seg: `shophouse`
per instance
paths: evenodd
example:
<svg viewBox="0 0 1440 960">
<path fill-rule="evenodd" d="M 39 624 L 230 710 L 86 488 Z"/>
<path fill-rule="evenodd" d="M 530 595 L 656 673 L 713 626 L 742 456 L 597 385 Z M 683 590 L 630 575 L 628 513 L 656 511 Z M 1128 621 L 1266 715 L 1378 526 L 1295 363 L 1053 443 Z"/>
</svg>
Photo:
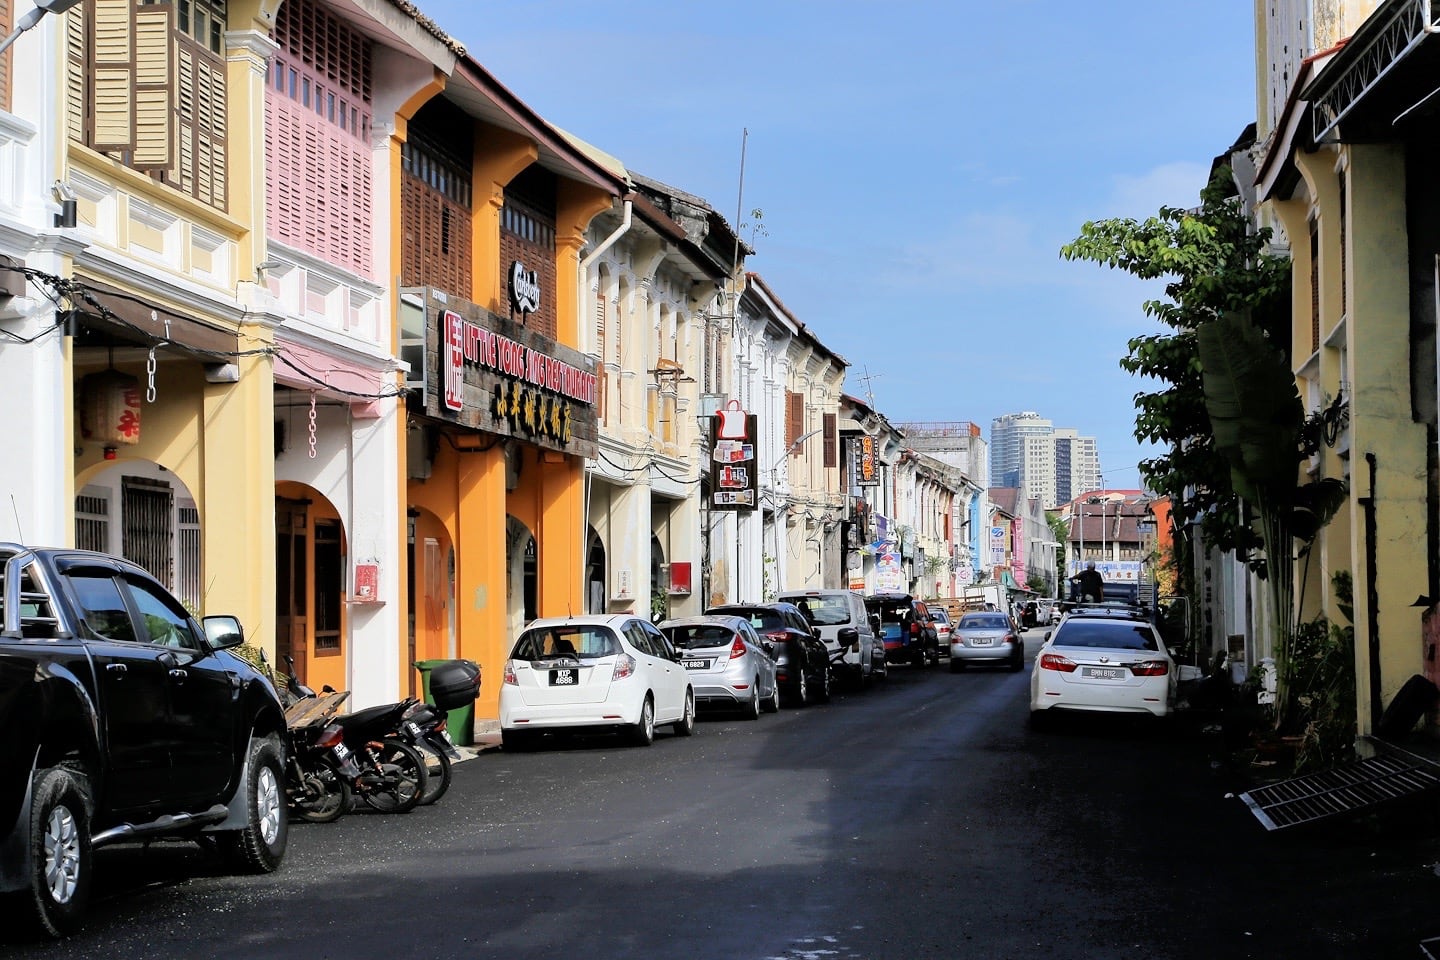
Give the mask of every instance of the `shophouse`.
<svg viewBox="0 0 1440 960">
<path fill-rule="evenodd" d="M 895 472 L 904 446 L 904 434 L 867 403 L 845 393 L 840 400 L 839 417 L 842 463 L 842 482 L 847 505 L 847 519 L 842 530 L 848 588 L 867 593 L 905 590 L 908 585 L 908 574 L 901 561 L 900 537 L 897 519 Z"/>
<path fill-rule="evenodd" d="M 933 457 L 907 446 L 901 456 L 908 482 L 901 482 L 902 522 L 901 554 L 911 573 L 910 592 L 925 597 L 952 596 L 951 577 L 954 538 L 957 533 L 955 505 L 962 483 L 957 469 Z"/>
<path fill-rule="evenodd" d="M 909 448 L 938 460 L 948 468 L 953 491 L 950 543 L 950 569 L 946 584 L 940 589 L 940 596 L 962 596 L 966 586 L 978 582 L 984 567 L 983 558 L 989 551 L 985 510 L 987 482 L 990 472 L 989 446 L 984 439 L 979 424 L 966 421 L 923 421 L 899 424 Z"/>
<path fill-rule="evenodd" d="M 273 383 L 275 318 L 262 307 L 257 270 L 265 255 L 263 133 L 265 85 L 275 5 L 253 0 L 201 0 L 183 5 L 84 0 L 64 14 L 46 16 L 9 51 L 15 84 L 1 129 L 10 172 L 0 190 L 6 251 L 31 273 L 9 305 L 6 344 L 0 348 L 0 379 L 12 400 L 3 439 L 13 455 L 2 469 L 12 498 L 5 525 L 15 539 L 90 547 L 125 556 L 151 571 L 199 612 L 234 612 L 262 644 L 272 642 L 275 593 Z"/>
<path fill-rule="evenodd" d="M 706 603 L 712 571 L 708 564 L 705 485 L 710 482 L 709 416 L 733 378 L 728 364 L 730 324 L 724 295 L 740 248 L 728 224 L 701 199 L 637 174 L 626 174 L 632 187 L 624 206 L 597 216 L 590 227 L 581 281 L 594 323 L 587 325 L 585 351 L 598 362 L 598 451 L 587 463 L 585 605 L 587 612 L 645 611 L 657 617 L 699 614 Z"/>
<path fill-rule="evenodd" d="M 1435 550 L 1440 499 L 1437 476 L 1436 253 L 1440 246 L 1440 192 L 1429 173 L 1436 161 L 1434 76 L 1440 60 L 1440 8 L 1416 0 L 1345 5 L 1302 3 L 1281 12 L 1256 4 L 1258 104 L 1253 192 L 1262 222 L 1276 228 L 1276 249 L 1292 258 L 1292 317 L 1288 350 L 1306 412 L 1325 425 L 1319 450 L 1302 469 L 1302 480 L 1329 476 L 1346 482 L 1349 496 L 1339 515 L 1321 531 L 1306 562 L 1293 565 L 1299 620 L 1325 615 L 1334 623 L 1347 622 L 1332 580 L 1336 573 L 1352 575 L 1359 732 L 1371 733 L 1384 705 L 1416 672 L 1440 679 L 1433 653 L 1440 620 L 1440 551 Z M 1270 655 L 1264 644 L 1252 656 Z"/>
<path fill-rule="evenodd" d="M 585 459 L 597 457 L 598 365 L 581 347 L 580 268 L 591 220 L 614 207 L 627 189 L 620 172 L 548 125 L 475 62 L 461 57 L 449 79 L 434 76 L 397 109 L 389 156 L 398 213 L 391 226 L 396 240 L 389 269 L 400 280 L 398 320 L 402 358 L 409 364 L 406 438 L 406 570 L 400 601 L 409 616 L 400 662 L 459 656 L 478 661 L 486 677 L 475 716 L 482 721 L 496 716 L 502 665 L 510 643 L 526 620 L 585 610 Z"/>
</svg>

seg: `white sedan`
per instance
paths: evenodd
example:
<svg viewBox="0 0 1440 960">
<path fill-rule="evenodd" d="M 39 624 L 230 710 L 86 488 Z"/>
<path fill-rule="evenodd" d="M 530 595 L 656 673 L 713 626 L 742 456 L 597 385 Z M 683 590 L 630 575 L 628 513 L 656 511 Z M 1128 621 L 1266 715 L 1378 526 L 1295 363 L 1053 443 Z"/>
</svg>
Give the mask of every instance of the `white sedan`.
<svg viewBox="0 0 1440 960">
<path fill-rule="evenodd" d="M 689 677 L 670 641 L 648 620 L 628 615 L 592 615 L 534 620 L 522 631 L 505 663 L 499 701 L 502 746 L 515 750 L 531 743 L 539 734 L 570 729 L 614 729 L 625 733 L 637 744 L 650 745 L 656 725 L 671 724 L 676 735 L 689 736 L 695 731 L 695 698 Z"/>
<path fill-rule="evenodd" d="M 1148 714 L 1158 717 L 1167 716 L 1174 702 L 1177 672 L 1174 662 L 1153 626 L 1145 619 L 1075 612 L 1066 617 L 1048 637 L 1036 656 L 1031 679 L 1030 716 L 1033 724 L 1058 711 Z"/>
</svg>

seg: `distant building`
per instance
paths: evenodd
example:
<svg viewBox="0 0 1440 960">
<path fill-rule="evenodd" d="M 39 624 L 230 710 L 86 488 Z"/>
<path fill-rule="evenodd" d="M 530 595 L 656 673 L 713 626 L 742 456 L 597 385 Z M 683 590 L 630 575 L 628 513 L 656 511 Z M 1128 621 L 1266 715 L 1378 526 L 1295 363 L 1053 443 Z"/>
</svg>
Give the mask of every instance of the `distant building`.
<svg viewBox="0 0 1440 960">
<path fill-rule="evenodd" d="M 1080 436 L 1074 428 L 1056 428 L 1051 421 L 1032 411 L 996 417 L 992 422 L 990 484 L 995 487 L 1013 487 L 1021 490 L 1027 498 L 1037 498 L 1048 509 L 1069 501 L 1080 492 L 1097 488 L 1101 483 L 1099 461 L 1095 437 Z"/>
</svg>

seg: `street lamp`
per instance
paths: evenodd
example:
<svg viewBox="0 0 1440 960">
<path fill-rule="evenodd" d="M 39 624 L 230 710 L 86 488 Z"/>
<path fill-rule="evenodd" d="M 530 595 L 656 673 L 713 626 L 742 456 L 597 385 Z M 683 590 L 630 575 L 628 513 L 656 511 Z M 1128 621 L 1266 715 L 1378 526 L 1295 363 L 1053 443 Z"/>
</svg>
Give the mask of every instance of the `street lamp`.
<svg viewBox="0 0 1440 960">
<path fill-rule="evenodd" d="M 0 54 L 7 50 L 22 33 L 34 27 L 43 17 L 47 13 L 61 14 L 78 4 L 79 0 L 36 0 L 35 7 L 18 20 L 15 27 L 10 34 L 0 41 Z"/>
</svg>

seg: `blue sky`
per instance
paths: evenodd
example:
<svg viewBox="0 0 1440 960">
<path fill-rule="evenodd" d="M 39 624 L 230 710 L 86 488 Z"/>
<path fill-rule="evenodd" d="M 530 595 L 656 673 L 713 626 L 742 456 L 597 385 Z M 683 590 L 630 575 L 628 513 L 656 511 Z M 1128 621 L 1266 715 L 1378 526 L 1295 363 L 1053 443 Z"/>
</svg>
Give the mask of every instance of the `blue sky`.
<svg viewBox="0 0 1440 960">
<path fill-rule="evenodd" d="M 728 218 L 764 211 L 749 264 L 824 344 L 850 362 L 846 392 L 866 397 L 866 373 L 876 408 L 892 420 L 971 420 L 988 434 L 992 417 L 1028 410 L 1097 438 L 1107 486 L 1138 487 L 1136 464 L 1147 452 L 1133 439 L 1134 393 L 1153 388 L 1118 368 L 1130 336 L 1157 331 L 1139 306 L 1159 288 L 1087 263 L 1062 262 L 1057 252 L 1090 219 L 1151 216 L 1161 205 L 1194 206 L 1211 163 L 1255 116 L 1252 0 L 1101 0 L 1083 5 L 1021 0 L 771 1 L 717 4 L 639 0 L 620 5 L 538 0 L 421 0 L 420 7 L 517 96 L 550 121 L 621 159 L 629 168 L 705 198 Z M 738 203 L 742 133 L 746 128 L 743 203 Z"/>
</svg>

